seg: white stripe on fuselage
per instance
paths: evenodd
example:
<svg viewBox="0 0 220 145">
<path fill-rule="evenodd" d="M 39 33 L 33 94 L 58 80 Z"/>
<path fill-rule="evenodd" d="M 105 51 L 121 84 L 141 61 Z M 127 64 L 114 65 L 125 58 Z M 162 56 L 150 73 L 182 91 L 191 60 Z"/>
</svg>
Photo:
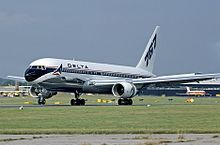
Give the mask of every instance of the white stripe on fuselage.
<svg viewBox="0 0 220 145">
<path fill-rule="evenodd" d="M 39 65 L 47 67 L 59 67 L 62 63 L 63 67 L 63 68 L 70 69 L 90 70 L 106 72 L 124 73 L 127 74 L 138 75 L 148 77 L 154 77 L 154 75 L 153 74 L 142 69 L 140 69 L 133 67 L 119 65 L 103 64 L 99 63 L 95 63 L 80 61 L 69 60 L 59 59 L 47 58 L 43 58 L 45 59 L 40 59 L 35 61 L 30 64 L 32 66 Z M 62 72 L 62 76 L 64 76 L 70 78 L 78 78 L 83 80 L 86 81 L 94 79 L 98 80 L 101 79 L 118 79 L 119 77 L 108 76 L 96 75 L 84 74 L 70 73 Z M 53 73 L 49 73 L 49 74 L 42 76 L 33 82 L 38 83 L 44 81 L 50 78 L 53 78 L 58 77 L 51 74 Z"/>
</svg>

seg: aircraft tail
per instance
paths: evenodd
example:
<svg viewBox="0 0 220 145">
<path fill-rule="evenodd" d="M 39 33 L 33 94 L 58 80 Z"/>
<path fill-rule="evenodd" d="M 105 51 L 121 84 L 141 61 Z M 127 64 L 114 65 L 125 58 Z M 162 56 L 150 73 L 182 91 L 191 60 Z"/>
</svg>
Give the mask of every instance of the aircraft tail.
<svg viewBox="0 0 220 145">
<path fill-rule="evenodd" d="M 152 73 L 153 71 L 155 58 L 156 52 L 155 53 L 156 49 L 156 45 L 157 37 L 159 32 L 159 28 L 161 27 L 157 26 L 156 27 L 148 42 L 144 52 L 139 62 L 136 67 L 136 68 L 140 68 Z"/>
</svg>

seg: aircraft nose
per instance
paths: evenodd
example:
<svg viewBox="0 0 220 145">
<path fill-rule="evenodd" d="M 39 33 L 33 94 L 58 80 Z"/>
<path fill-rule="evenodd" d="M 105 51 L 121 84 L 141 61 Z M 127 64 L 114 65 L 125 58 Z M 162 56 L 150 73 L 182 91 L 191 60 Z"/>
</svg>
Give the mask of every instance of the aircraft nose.
<svg viewBox="0 0 220 145">
<path fill-rule="evenodd" d="M 25 75 L 24 76 L 26 81 L 30 82 L 36 79 L 33 77 L 35 76 L 35 72 L 29 68 L 25 71 Z"/>
<path fill-rule="evenodd" d="M 48 72 L 45 70 L 33 68 L 28 68 L 25 72 L 24 76 L 26 81 L 29 82 L 31 82 L 46 74 Z"/>
</svg>

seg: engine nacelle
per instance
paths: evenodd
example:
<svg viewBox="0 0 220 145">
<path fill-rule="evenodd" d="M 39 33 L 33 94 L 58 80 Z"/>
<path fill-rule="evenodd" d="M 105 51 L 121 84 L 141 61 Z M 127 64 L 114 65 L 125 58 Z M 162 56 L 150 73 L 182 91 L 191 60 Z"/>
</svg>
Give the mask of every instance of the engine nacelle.
<svg viewBox="0 0 220 145">
<path fill-rule="evenodd" d="M 123 82 L 115 84 L 112 88 L 112 91 L 113 95 L 121 98 L 130 98 L 134 97 L 137 93 L 137 89 L 136 88 L 133 84 L 126 82 Z"/>
<path fill-rule="evenodd" d="M 39 92 L 40 93 L 36 87 L 31 86 L 30 90 L 29 91 L 30 95 L 33 97 L 38 97 Z"/>
<path fill-rule="evenodd" d="M 38 96 L 40 92 L 45 99 L 46 99 L 51 97 L 57 94 L 57 92 L 53 91 L 49 91 L 43 88 L 39 88 L 32 86 L 29 91 L 31 96 L 34 97 L 38 97 Z"/>
</svg>

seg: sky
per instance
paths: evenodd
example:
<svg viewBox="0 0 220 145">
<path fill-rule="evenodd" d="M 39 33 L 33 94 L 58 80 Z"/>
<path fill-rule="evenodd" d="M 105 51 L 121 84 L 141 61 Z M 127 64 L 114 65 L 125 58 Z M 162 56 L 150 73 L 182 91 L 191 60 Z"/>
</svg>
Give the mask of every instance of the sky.
<svg viewBox="0 0 220 145">
<path fill-rule="evenodd" d="M 157 75 L 163 75 L 187 73 L 199 72 L 208 73 L 220 73 L 220 67 L 220 4 L 220 0 L 144 0 L 47 0 L 39 0 L 35 1 L 27 0 L 0 0 L 0 77 L 4 78 L 8 75 L 14 75 L 23 76 L 25 70 L 32 61 L 40 58 L 49 57 L 67 59 L 73 59 L 87 61 L 125 65 L 132 66 L 136 66 L 155 27 L 159 24 L 160 28 L 157 44 L 157 54 L 155 62 L 154 73 Z"/>
</svg>

